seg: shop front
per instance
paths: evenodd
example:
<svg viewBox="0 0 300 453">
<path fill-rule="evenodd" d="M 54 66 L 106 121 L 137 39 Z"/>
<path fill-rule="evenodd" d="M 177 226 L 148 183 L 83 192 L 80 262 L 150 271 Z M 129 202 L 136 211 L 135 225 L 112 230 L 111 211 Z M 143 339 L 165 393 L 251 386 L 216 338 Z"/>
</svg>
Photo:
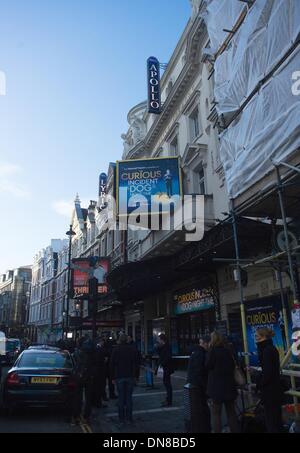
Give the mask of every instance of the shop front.
<svg viewBox="0 0 300 453">
<path fill-rule="evenodd" d="M 216 312 L 215 308 L 216 302 L 214 289 L 210 288 L 201 288 L 201 285 L 196 285 L 192 287 L 176 290 L 173 294 L 172 309 L 173 315 L 171 319 L 171 340 L 173 352 L 181 356 L 185 356 L 189 355 L 193 346 L 198 343 L 201 336 L 210 334 L 214 329 L 216 325 Z"/>
</svg>

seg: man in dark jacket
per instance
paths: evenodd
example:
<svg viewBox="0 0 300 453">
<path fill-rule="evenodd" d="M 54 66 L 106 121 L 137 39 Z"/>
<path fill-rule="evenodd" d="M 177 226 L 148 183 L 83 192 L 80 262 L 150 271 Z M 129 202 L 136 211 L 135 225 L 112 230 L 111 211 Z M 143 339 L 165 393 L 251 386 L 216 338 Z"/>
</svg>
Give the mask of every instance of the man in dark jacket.
<svg viewBox="0 0 300 453">
<path fill-rule="evenodd" d="M 174 372 L 172 355 L 172 351 L 167 338 L 165 334 L 160 334 L 159 336 L 158 353 L 159 355 L 158 368 L 160 365 L 163 369 L 163 382 L 165 386 L 167 393 L 166 401 L 162 403 L 162 406 L 172 406 L 173 394 L 171 379 L 171 376 Z"/>
<path fill-rule="evenodd" d="M 93 399 L 94 405 L 98 408 L 107 407 L 102 404 L 102 398 L 105 391 L 105 383 L 106 371 L 105 354 L 104 343 L 105 343 L 104 339 L 99 339 L 96 346 L 94 354 L 94 360 L 93 367 L 94 365 L 93 380 Z"/>
<path fill-rule="evenodd" d="M 83 416 L 86 423 L 90 423 L 90 418 L 92 410 L 93 387 L 94 369 L 94 355 L 95 349 L 92 341 L 86 336 L 81 342 L 79 352 L 77 356 L 76 367 L 78 379 L 78 397 L 76 400 L 75 405 L 76 407 L 74 415 L 76 419 L 80 416 L 83 397 L 83 392 L 85 397 L 85 402 Z"/>
<path fill-rule="evenodd" d="M 135 350 L 137 355 L 138 361 L 138 373 L 137 380 L 139 380 L 140 376 L 140 370 L 142 359 L 141 353 L 140 352 L 136 343 L 130 335 L 128 335 L 128 344 L 130 344 Z"/>
<path fill-rule="evenodd" d="M 135 383 L 138 373 L 138 358 L 136 350 L 128 343 L 128 339 L 125 334 L 121 334 L 119 338 L 119 344 L 113 348 L 110 364 L 110 372 L 113 382 L 115 382 L 117 386 L 118 392 L 119 418 L 120 423 L 123 424 L 126 422 L 133 423 L 133 419 L 132 410 L 133 412 L 132 396 Z"/>
<path fill-rule="evenodd" d="M 196 401 L 194 401 L 198 416 L 197 432 L 202 433 L 210 433 L 211 431 L 210 411 L 207 400 L 207 388 L 208 374 L 206 366 L 207 352 L 209 348 L 210 338 L 209 336 L 205 336 L 201 338 L 200 337 L 199 346 L 196 346 L 191 354 L 188 365 L 187 382 L 193 386 L 193 397 Z"/>
<path fill-rule="evenodd" d="M 278 351 L 273 344 L 272 337 L 274 334 L 271 330 L 263 328 L 256 331 L 256 339 L 258 351 L 259 361 L 262 368 L 262 372 L 257 381 L 257 389 L 261 394 L 263 404 L 265 413 L 265 421 L 268 433 L 280 433 L 282 430 L 282 410 L 281 406 L 283 401 L 283 394 L 281 385 L 280 368 L 280 360 Z"/>
<path fill-rule="evenodd" d="M 107 338 L 106 337 L 104 346 L 105 354 L 106 371 L 104 388 L 105 390 L 106 385 L 106 381 L 108 382 L 109 396 L 110 399 L 116 399 L 117 397 L 115 393 L 115 387 L 112 381 L 112 377 L 110 373 L 111 365 L 110 367 L 113 349 L 115 345 L 115 341 L 111 338 Z M 106 401 L 107 399 L 106 395 L 106 391 L 104 390 L 104 396 L 103 400 Z"/>
</svg>

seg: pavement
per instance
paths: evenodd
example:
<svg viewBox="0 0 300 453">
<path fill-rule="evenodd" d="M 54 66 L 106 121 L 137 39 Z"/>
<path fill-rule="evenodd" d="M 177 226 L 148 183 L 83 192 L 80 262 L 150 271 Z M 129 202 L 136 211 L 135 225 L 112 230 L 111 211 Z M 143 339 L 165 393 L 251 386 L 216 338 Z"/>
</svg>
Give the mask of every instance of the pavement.
<svg viewBox="0 0 300 453">
<path fill-rule="evenodd" d="M 98 409 L 93 409 L 90 424 L 85 424 L 82 418 L 78 426 L 71 426 L 69 417 L 61 411 L 45 409 L 20 409 L 10 416 L 0 412 L 0 433 L 83 433 L 87 434 L 96 433 L 114 434 L 121 433 L 171 433 L 186 433 L 184 418 L 184 405 L 183 401 L 184 391 L 184 386 L 186 382 L 186 372 L 177 371 L 172 375 L 173 393 L 173 407 L 162 408 L 161 403 L 166 399 L 166 393 L 161 377 L 155 377 L 154 384 L 154 389 L 147 389 L 144 374 L 142 372 L 140 380 L 135 388 L 133 396 L 133 412 L 134 424 L 120 427 L 118 417 L 118 413 L 117 400 L 110 400 L 105 402 L 106 408 Z M 225 415 L 224 417 L 224 431 L 227 431 Z M 241 407 L 241 400 L 238 405 Z M 7 370 L 2 374 L 5 375 Z"/>
<path fill-rule="evenodd" d="M 134 424 L 123 427 L 119 427 L 117 400 L 111 400 L 107 403 L 107 408 L 101 409 L 94 413 L 92 419 L 91 428 L 93 432 L 114 433 L 184 433 L 183 400 L 183 387 L 186 382 L 185 373 L 177 373 L 172 376 L 173 392 L 173 403 L 172 407 L 160 408 L 161 404 L 166 398 L 166 394 L 163 383 L 161 378 L 156 377 L 154 383 L 154 389 L 147 389 L 143 373 L 139 382 L 135 388 L 133 396 L 133 412 Z"/>
</svg>

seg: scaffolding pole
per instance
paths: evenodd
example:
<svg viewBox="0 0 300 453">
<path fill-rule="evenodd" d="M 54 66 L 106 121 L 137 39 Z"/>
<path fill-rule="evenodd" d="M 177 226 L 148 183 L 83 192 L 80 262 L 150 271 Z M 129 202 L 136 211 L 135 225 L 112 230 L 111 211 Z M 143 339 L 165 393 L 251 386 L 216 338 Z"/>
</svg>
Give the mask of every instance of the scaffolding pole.
<svg viewBox="0 0 300 453">
<path fill-rule="evenodd" d="M 238 275 L 238 279 L 240 295 L 240 305 L 242 325 L 243 340 L 245 356 L 246 367 L 247 383 L 250 387 L 251 383 L 251 379 L 249 365 L 250 365 L 249 354 L 248 340 L 247 336 L 246 319 L 244 299 L 244 291 L 242 283 L 241 274 L 241 265 L 239 245 L 237 227 L 236 220 L 236 216 L 234 208 L 234 201 L 235 200 L 231 199 L 231 213 L 234 239 L 236 258 L 236 264 Z"/>
<path fill-rule="evenodd" d="M 293 301 L 294 305 L 298 305 L 299 303 L 296 287 L 295 279 L 294 274 L 294 265 L 292 259 L 292 253 L 289 241 L 288 227 L 287 224 L 285 207 L 283 195 L 283 186 L 279 166 L 280 164 L 273 163 L 274 167 L 275 166 L 277 178 L 277 188 L 280 206 L 284 230 L 286 246 L 290 276 L 291 283 L 293 295 Z M 293 395 L 294 406 L 295 410 L 295 415 L 297 422 L 299 422 L 298 397 Z M 291 375 L 291 383 L 292 391 L 296 393 L 296 382 L 295 377 Z"/>
</svg>

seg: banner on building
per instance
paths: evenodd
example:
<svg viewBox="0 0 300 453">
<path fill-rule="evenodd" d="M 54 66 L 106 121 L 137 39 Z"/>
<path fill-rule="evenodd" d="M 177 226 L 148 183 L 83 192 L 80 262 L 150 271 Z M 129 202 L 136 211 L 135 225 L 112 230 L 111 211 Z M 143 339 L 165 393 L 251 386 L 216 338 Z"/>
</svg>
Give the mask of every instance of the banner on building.
<svg viewBox="0 0 300 453">
<path fill-rule="evenodd" d="M 170 201 L 172 197 L 178 197 L 182 195 L 182 183 L 180 166 L 178 157 L 170 157 L 168 158 L 158 158 L 150 159 L 121 161 L 117 162 L 117 209 L 120 216 L 129 215 L 139 207 L 139 211 L 145 214 L 155 214 L 158 206 L 161 205 L 161 212 L 170 212 Z"/>
<path fill-rule="evenodd" d="M 192 289 L 188 289 L 174 292 L 173 298 L 175 305 L 174 310 L 177 315 L 188 313 L 197 312 L 214 308 L 215 307 L 215 303 L 212 289 L 201 289 L 196 288 Z"/>
<path fill-rule="evenodd" d="M 159 114 L 161 113 L 161 99 L 160 76 L 160 64 L 156 57 L 150 57 L 147 61 L 147 65 L 148 87 L 148 113 Z"/>
<path fill-rule="evenodd" d="M 266 327 L 274 331 L 274 335 L 273 342 L 279 352 L 281 360 L 284 356 L 284 353 L 287 349 L 287 341 L 285 331 L 283 314 L 282 309 L 282 304 L 280 296 L 272 296 L 253 301 L 248 301 L 245 303 L 246 313 L 246 323 L 248 343 L 249 353 L 257 353 L 257 347 L 255 339 L 255 334 L 257 329 Z M 250 363 L 253 367 L 258 365 L 258 357 L 256 354 L 250 356 Z M 289 322 L 289 330 L 291 335 L 291 322 Z"/>
<path fill-rule="evenodd" d="M 98 280 L 98 294 L 100 298 L 102 296 L 108 293 L 107 275 L 109 271 L 109 258 L 91 257 L 89 258 L 81 258 L 72 260 L 72 270 L 71 293 L 71 298 L 82 299 L 88 299 L 90 294 L 90 281 L 95 278 Z"/>
</svg>

